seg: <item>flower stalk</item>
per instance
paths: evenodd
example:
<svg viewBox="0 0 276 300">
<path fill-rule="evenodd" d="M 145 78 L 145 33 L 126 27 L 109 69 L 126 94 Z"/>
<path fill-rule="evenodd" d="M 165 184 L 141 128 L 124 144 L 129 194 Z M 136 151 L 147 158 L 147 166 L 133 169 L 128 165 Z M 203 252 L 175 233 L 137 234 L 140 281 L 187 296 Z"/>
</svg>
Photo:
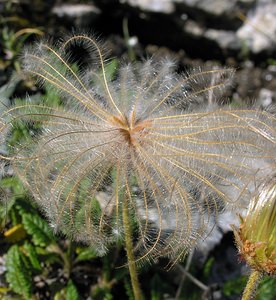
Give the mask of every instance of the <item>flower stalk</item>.
<svg viewBox="0 0 276 300">
<path fill-rule="evenodd" d="M 135 299 L 136 300 L 142 300 L 142 294 L 139 281 L 138 278 L 137 268 L 136 266 L 134 253 L 133 248 L 133 239 L 131 222 L 130 218 L 128 201 L 125 200 L 123 203 L 123 225 L 125 234 L 124 239 L 125 237 L 125 245 L 127 256 L 128 265 L 131 281 L 132 286 Z"/>
<path fill-rule="evenodd" d="M 250 275 L 250 276 L 247 282 L 245 289 L 243 293 L 242 300 L 250 300 L 254 299 L 255 294 L 259 283 L 263 275 L 260 271 L 256 270 L 254 270 Z"/>
</svg>

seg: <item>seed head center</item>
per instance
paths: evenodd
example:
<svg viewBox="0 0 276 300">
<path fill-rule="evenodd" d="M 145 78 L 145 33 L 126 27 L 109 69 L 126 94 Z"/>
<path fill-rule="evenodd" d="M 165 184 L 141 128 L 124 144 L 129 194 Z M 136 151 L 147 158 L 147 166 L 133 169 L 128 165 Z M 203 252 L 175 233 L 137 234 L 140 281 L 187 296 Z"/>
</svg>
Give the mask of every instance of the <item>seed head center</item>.
<svg viewBox="0 0 276 300">
<path fill-rule="evenodd" d="M 115 116 L 112 116 L 111 120 L 112 124 L 118 127 L 119 131 L 124 139 L 129 145 L 134 146 L 138 142 L 140 142 L 143 137 L 148 133 L 148 129 L 150 126 L 151 122 L 150 120 L 136 121 L 135 120 L 131 118 L 129 119 L 125 117 L 124 118 Z"/>
</svg>

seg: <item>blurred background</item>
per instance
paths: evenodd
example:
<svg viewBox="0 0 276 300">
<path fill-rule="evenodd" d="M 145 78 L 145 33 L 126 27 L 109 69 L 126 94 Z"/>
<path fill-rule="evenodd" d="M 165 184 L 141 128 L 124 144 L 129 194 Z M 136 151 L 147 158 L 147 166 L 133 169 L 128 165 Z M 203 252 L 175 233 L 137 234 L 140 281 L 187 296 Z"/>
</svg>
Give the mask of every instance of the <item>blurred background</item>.
<svg viewBox="0 0 276 300">
<path fill-rule="evenodd" d="M 236 69 L 236 75 L 232 84 L 218 104 L 228 104 L 238 107 L 246 106 L 272 110 L 276 99 L 276 0 L 96 0 L 92 1 L 32 0 L 0 0 L 0 99 L 3 107 L 8 107 L 11 103 L 23 101 L 26 95 L 57 100 L 50 90 L 38 88 L 33 82 L 20 80 L 20 59 L 23 47 L 43 37 L 56 40 L 74 32 L 90 33 L 105 41 L 109 54 L 115 66 L 120 59 L 127 61 L 139 61 L 149 57 L 161 58 L 169 56 L 176 62 L 179 73 L 198 66 L 226 66 Z M 120 247 L 111 250 L 109 255 L 103 258 L 98 258 L 93 251 L 82 245 L 77 245 L 59 236 L 54 236 L 41 214 L 25 193 L 20 182 L 13 177 L 8 165 L 2 164 L 0 188 L 5 195 L 6 201 L 1 205 L 0 272 L 0 299 L 107 299 L 133 299 L 126 268 L 116 268 L 124 262 L 124 251 Z M 174 269 L 169 271 L 164 270 L 167 261 L 158 261 L 156 265 L 142 267 L 140 273 L 141 284 L 147 299 L 194 299 L 239 300 L 249 270 L 237 255 L 229 225 L 233 216 L 225 214 L 221 218 L 211 237 L 196 251 Z M 275 299 L 276 279 L 265 279 L 262 284 L 257 299 L 268 300 Z M 24 128 L 15 134 L 24 135 Z"/>
</svg>

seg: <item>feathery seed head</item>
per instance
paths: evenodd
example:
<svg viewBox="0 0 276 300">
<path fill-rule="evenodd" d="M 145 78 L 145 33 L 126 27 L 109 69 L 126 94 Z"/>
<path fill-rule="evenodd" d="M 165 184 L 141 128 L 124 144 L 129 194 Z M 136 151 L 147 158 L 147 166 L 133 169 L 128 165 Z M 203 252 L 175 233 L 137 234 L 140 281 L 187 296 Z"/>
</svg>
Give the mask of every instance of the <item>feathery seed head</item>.
<svg viewBox="0 0 276 300">
<path fill-rule="evenodd" d="M 207 226 L 209 219 L 227 207 L 245 206 L 252 193 L 254 182 L 269 172 L 275 156 L 275 118 L 265 112 L 244 109 L 240 110 L 222 109 L 212 110 L 202 103 L 213 102 L 229 84 L 233 73 L 232 69 L 193 70 L 190 74 L 183 75 L 174 73 L 174 64 L 168 60 L 157 62 L 150 60 L 140 63 L 121 66 L 116 77 L 112 79 L 106 71 L 106 65 L 99 44 L 87 35 L 74 35 L 56 47 L 43 42 L 24 53 L 24 69 L 26 74 L 34 76 L 41 83 L 48 85 L 63 97 L 63 107 L 47 107 L 41 104 L 28 104 L 10 109 L 1 116 L 5 121 L 2 131 L 19 120 L 40 124 L 41 132 L 27 145 L 21 146 L 12 159 L 17 173 L 32 192 L 35 199 L 42 207 L 53 226 L 62 230 L 76 239 L 89 243 L 103 255 L 110 245 L 125 236 L 122 224 L 123 204 L 126 204 L 133 220 L 132 226 L 135 231 L 136 253 L 138 260 L 155 258 L 165 255 L 175 260 L 179 259 L 209 233 L 211 226 Z M 79 72 L 75 71 L 67 54 L 71 44 L 85 48 L 93 59 L 92 69 L 88 67 Z"/>
</svg>

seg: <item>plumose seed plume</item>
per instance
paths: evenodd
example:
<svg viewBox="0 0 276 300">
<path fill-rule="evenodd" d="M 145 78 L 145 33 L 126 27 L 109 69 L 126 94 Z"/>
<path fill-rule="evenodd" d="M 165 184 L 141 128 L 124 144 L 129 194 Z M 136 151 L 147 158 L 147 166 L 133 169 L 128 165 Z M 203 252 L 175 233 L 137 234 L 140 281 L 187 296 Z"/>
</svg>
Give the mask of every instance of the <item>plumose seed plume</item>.
<svg viewBox="0 0 276 300">
<path fill-rule="evenodd" d="M 135 258 L 137 262 L 146 260 L 150 261 L 162 256 L 167 256 L 174 262 L 181 258 L 210 233 L 209 220 L 226 209 L 246 206 L 254 188 L 255 182 L 270 172 L 275 161 L 275 118 L 267 112 L 247 109 L 211 108 L 205 104 L 210 96 L 219 98 L 231 81 L 233 70 L 224 68 L 192 70 L 189 74 L 178 74 L 174 72 L 175 65 L 168 58 L 156 63 L 153 58 L 141 63 L 120 65 L 113 79 L 106 71 L 106 63 L 99 43 L 87 35 L 74 35 L 58 45 L 42 42 L 24 52 L 24 73 L 37 79 L 40 84 L 49 86 L 64 100 L 60 107 L 50 107 L 36 102 L 12 107 L 2 115 L 2 131 L 21 122 L 39 126 L 39 130 L 27 144 L 18 146 L 11 158 L 15 171 L 22 179 L 54 228 L 61 230 L 77 240 L 91 244 L 100 254 L 104 254 L 111 244 L 126 238 L 127 231 L 124 225 L 126 214 L 131 217 Z M 72 67 L 73 57 L 69 52 L 75 47 L 82 47 L 90 57 L 92 63 L 79 68 L 81 72 Z"/>
</svg>

